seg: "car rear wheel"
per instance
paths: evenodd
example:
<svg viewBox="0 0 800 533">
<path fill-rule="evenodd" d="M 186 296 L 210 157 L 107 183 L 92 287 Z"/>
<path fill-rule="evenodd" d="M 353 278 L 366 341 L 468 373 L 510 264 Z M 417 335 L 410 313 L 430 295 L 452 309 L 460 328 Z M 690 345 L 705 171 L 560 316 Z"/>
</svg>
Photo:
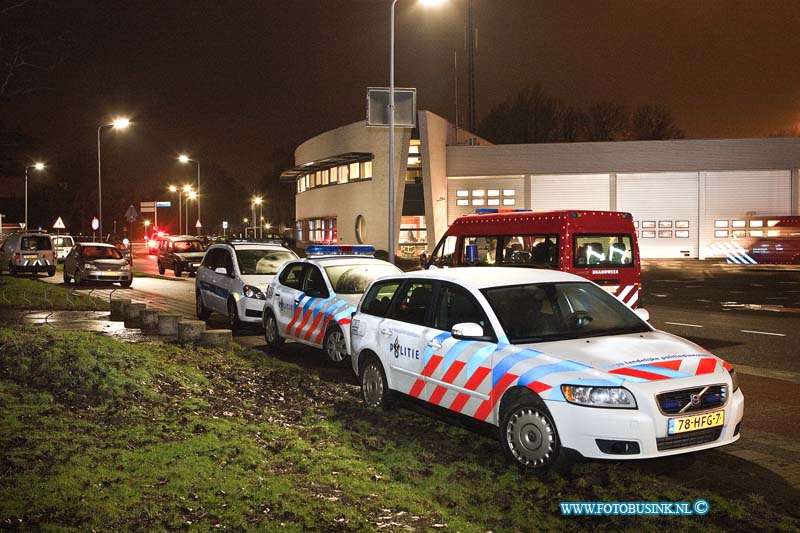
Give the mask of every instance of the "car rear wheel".
<svg viewBox="0 0 800 533">
<path fill-rule="evenodd" d="M 49 267 L 47 270 L 47 276 L 50 277 L 54 277 L 56 273 L 56 268 L 54 265 L 53 267 Z"/>
<path fill-rule="evenodd" d="M 228 311 L 228 323 L 229 327 L 233 332 L 238 331 L 241 327 L 241 322 L 239 318 L 237 307 L 233 300 L 229 300 L 227 305 Z"/>
<path fill-rule="evenodd" d="M 529 471 L 540 472 L 555 470 L 567 465 L 568 461 L 562 448 L 556 427 L 549 412 L 543 402 L 536 397 L 529 395 L 520 398 L 502 411 L 499 430 L 501 445 L 507 457 L 513 461 L 522 468 Z"/>
<path fill-rule="evenodd" d="M 174 273 L 175 277 L 181 277 L 183 271 L 180 265 L 176 265 L 174 269 Z"/>
<path fill-rule="evenodd" d="M 378 408 L 387 409 L 391 407 L 391 397 L 383 367 L 377 357 L 373 355 L 368 355 L 363 363 L 359 374 L 363 400 L 368 408 Z"/>
<path fill-rule="evenodd" d="M 70 284 L 70 283 L 72 280 L 71 276 L 68 274 L 66 269 L 64 269 L 63 274 L 63 278 L 64 284 Z"/>
<path fill-rule="evenodd" d="M 76 286 L 80 286 L 83 282 L 80 271 L 76 268 L 74 275 L 75 284 Z"/>
<path fill-rule="evenodd" d="M 132 284 L 132 279 L 128 279 L 130 280 L 120 282 L 120 286 L 124 288 L 129 288 Z"/>
<path fill-rule="evenodd" d="M 338 325 L 334 325 L 328 329 L 323 342 L 324 349 L 329 358 L 335 363 L 340 364 L 346 361 L 348 355 L 346 340 L 342 331 Z"/>
<path fill-rule="evenodd" d="M 18 275 L 17 274 L 15 266 L 10 262 L 8 267 L 9 275 L 14 276 Z"/>
<path fill-rule="evenodd" d="M 212 312 L 205 307 L 202 299 L 202 295 L 200 291 L 196 291 L 196 314 L 199 319 L 204 321 L 208 319 Z"/>
<path fill-rule="evenodd" d="M 158 262 L 158 271 L 159 275 L 164 275 L 165 273 L 165 269 L 164 265 L 160 262 Z"/>
<path fill-rule="evenodd" d="M 284 338 L 280 336 L 277 322 L 275 317 L 271 310 L 267 310 L 264 319 L 265 340 L 268 348 L 273 351 L 278 350 L 283 344 L 285 340 Z"/>
</svg>

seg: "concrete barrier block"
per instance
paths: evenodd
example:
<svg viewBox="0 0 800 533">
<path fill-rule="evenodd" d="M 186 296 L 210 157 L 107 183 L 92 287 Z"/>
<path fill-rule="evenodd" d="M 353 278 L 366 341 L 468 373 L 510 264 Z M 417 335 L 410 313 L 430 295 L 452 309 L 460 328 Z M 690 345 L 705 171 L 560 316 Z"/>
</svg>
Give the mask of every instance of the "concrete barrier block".
<svg viewBox="0 0 800 533">
<path fill-rule="evenodd" d="M 124 312 L 124 323 L 126 328 L 137 328 L 141 326 L 141 322 L 140 318 L 142 310 L 146 309 L 146 304 L 133 302 L 123 306 Z"/>
<path fill-rule="evenodd" d="M 181 318 L 181 315 L 173 313 L 167 313 L 161 312 L 158 316 L 158 334 L 164 336 L 178 336 L 178 323 Z"/>
<path fill-rule="evenodd" d="M 204 321 L 198 320 L 183 319 L 183 320 L 178 321 L 178 340 L 182 342 L 191 342 L 199 340 L 206 327 L 206 323 Z"/>
<path fill-rule="evenodd" d="M 124 306 L 131 303 L 131 299 L 110 299 L 110 320 L 115 321 L 124 321 Z"/>
<path fill-rule="evenodd" d="M 140 313 L 141 328 L 144 330 L 154 331 L 158 329 L 159 315 L 159 311 L 154 309 L 143 309 Z"/>
<path fill-rule="evenodd" d="M 233 342 L 232 331 L 229 329 L 214 329 L 212 330 L 207 330 L 202 333 L 200 341 L 203 346 L 212 347 L 227 347 L 231 346 Z"/>
</svg>

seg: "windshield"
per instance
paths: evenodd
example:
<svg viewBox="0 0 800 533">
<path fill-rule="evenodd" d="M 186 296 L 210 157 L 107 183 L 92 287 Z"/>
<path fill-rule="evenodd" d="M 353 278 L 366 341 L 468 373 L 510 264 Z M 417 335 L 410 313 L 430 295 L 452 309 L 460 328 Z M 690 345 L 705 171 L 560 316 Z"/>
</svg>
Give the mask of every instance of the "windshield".
<svg viewBox="0 0 800 533">
<path fill-rule="evenodd" d="M 296 258 L 294 254 L 285 250 L 261 249 L 236 249 L 236 255 L 241 275 L 275 275 L 282 265 L 286 262 Z"/>
<path fill-rule="evenodd" d="M 372 281 L 378 277 L 400 273 L 399 269 L 390 264 L 372 263 L 360 264 L 340 265 L 324 267 L 334 291 L 339 294 L 360 294 L 364 292 Z"/>
<path fill-rule="evenodd" d="M 580 282 L 521 285 L 489 288 L 482 291 L 498 318 L 511 344 L 580 338 L 651 331 L 649 327 L 621 302 L 594 284 Z"/>
<path fill-rule="evenodd" d="M 574 248 L 574 268 L 582 268 L 598 266 L 611 267 L 634 267 L 634 261 L 631 235 L 626 234 L 581 234 L 575 236 Z"/>
<path fill-rule="evenodd" d="M 90 260 L 99 259 L 124 259 L 121 253 L 116 247 L 98 246 L 84 246 L 81 250 L 80 255 L 81 253 L 82 258 Z"/>
<path fill-rule="evenodd" d="M 21 239 L 20 247 L 23 252 L 29 251 L 48 250 L 52 250 L 52 245 L 50 237 L 44 236 L 28 236 Z"/>
<path fill-rule="evenodd" d="M 52 238 L 53 243 L 56 247 L 63 248 L 71 248 L 74 244 L 72 237 L 62 237 L 56 236 Z"/>
<path fill-rule="evenodd" d="M 204 248 L 202 242 L 193 240 L 191 241 L 174 241 L 174 247 L 175 251 L 179 253 L 192 252 L 203 252 Z"/>
</svg>

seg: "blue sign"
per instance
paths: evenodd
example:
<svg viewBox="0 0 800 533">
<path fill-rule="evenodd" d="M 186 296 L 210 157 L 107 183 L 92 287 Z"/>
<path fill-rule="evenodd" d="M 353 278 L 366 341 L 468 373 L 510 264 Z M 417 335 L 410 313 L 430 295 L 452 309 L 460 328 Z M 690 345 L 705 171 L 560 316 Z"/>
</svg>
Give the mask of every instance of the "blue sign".
<svg viewBox="0 0 800 533">
<path fill-rule="evenodd" d="M 223 229 L 228 229 L 228 223 L 227 221 L 223 221 L 222 224 Z"/>
<path fill-rule="evenodd" d="M 171 207 L 171 201 L 157 201 L 156 203 L 156 207 Z"/>
</svg>

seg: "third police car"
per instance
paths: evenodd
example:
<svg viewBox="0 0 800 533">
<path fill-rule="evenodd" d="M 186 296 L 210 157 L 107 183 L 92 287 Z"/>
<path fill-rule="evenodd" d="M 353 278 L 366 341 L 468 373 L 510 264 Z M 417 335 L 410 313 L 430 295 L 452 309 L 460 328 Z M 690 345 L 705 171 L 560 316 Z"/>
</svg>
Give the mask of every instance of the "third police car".
<svg viewBox="0 0 800 533">
<path fill-rule="evenodd" d="M 633 311 L 597 285 L 575 275 L 553 271 L 497 267 L 413 272 L 378 280 L 367 290 L 351 323 L 353 364 L 361 383 L 364 400 L 370 407 L 385 406 L 397 392 L 498 427 L 501 445 L 509 457 L 526 468 L 542 470 L 557 466 L 578 454 L 590 458 L 621 459 L 651 458 L 717 447 L 738 440 L 744 400 L 732 366 L 697 345 L 649 326 L 645 309 Z"/>
<path fill-rule="evenodd" d="M 307 258 L 286 263 L 266 291 L 266 303 L 264 317 L 265 338 L 269 349 L 278 349 L 286 338 L 305 344 L 324 349 L 329 358 L 335 362 L 347 361 L 349 356 L 349 329 L 350 317 L 364 291 L 374 279 L 386 275 L 397 274 L 402 272 L 392 264 L 372 257 L 375 251 L 373 246 L 313 245 L 306 248 Z"/>
</svg>

